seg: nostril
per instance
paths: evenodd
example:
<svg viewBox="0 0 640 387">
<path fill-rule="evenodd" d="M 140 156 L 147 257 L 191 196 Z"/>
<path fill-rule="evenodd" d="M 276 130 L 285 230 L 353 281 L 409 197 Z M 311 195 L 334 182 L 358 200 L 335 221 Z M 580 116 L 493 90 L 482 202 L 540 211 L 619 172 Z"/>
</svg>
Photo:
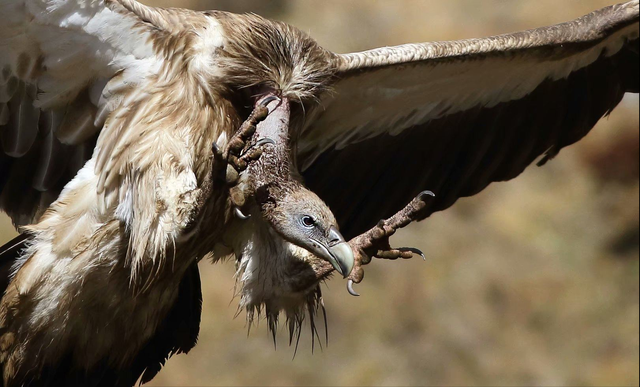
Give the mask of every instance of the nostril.
<svg viewBox="0 0 640 387">
<path fill-rule="evenodd" d="M 336 227 L 332 226 L 330 230 L 329 231 L 329 245 L 332 246 L 345 241 L 343 237 L 339 232 Z"/>
</svg>

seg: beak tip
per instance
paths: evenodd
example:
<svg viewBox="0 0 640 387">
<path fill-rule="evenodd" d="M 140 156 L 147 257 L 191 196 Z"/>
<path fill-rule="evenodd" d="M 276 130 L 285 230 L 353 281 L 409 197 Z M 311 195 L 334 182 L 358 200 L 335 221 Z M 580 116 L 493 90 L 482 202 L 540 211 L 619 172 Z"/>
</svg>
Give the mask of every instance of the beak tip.
<svg viewBox="0 0 640 387">
<path fill-rule="evenodd" d="M 335 269 L 346 279 L 350 274 L 355 264 L 355 260 L 353 252 L 350 245 L 345 242 L 341 242 L 330 248 L 332 258 L 331 262 Z"/>
</svg>

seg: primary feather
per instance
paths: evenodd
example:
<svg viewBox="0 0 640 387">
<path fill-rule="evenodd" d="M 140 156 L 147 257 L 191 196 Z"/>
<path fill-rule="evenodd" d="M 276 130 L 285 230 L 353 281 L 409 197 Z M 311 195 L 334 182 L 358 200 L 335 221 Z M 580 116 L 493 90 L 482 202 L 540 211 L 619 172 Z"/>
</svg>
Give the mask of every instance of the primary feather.
<svg viewBox="0 0 640 387">
<path fill-rule="evenodd" d="M 564 147 L 578 141 L 629 92 L 638 92 L 638 0 L 606 8 L 570 23 L 485 39 L 408 45 L 345 55 L 332 54 L 296 28 L 256 16 L 147 7 L 132 0 L 0 0 L 0 139 L 0 206 L 18 226 L 28 225 L 23 238 L 3 252 L 2 273 L 13 271 L 0 306 L 0 362 L 5 386 L 28 384 L 128 385 L 153 378 L 169 355 L 190 350 L 196 341 L 201 310 L 197 261 L 217 250 L 214 260 L 236 254 L 243 305 L 251 317 L 264 309 L 274 330 L 281 310 L 286 312 L 292 334 L 299 331 L 306 308 L 312 317 L 321 299 L 317 283 L 326 277 L 326 265 L 291 235 L 293 225 L 259 211 L 254 200 L 244 204 L 255 215 L 248 221 L 236 220 L 225 186 L 206 187 L 212 168 L 212 143 L 223 148 L 260 97 L 275 93 L 291 103 L 289 127 L 277 157 L 263 161 L 279 171 L 286 165 L 288 175 L 277 181 L 273 203 L 296 196 L 333 228 L 335 220 L 320 198 L 330 205 L 347 235 L 356 235 L 397 210 L 423 189 L 434 189 L 439 197 L 421 213 L 421 219 L 485 188 L 491 182 L 514 178 L 539 156 L 553 157 Z M 281 219 L 300 209 L 282 206 Z M 302 180 L 319 195 L 312 194 L 301 184 Z"/>
</svg>

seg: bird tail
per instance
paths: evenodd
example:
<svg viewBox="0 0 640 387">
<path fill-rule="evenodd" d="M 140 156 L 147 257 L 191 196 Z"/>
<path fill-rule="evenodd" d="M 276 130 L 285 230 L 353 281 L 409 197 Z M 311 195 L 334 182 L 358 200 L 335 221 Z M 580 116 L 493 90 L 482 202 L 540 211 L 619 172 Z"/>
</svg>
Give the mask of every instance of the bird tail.
<svg viewBox="0 0 640 387">
<path fill-rule="evenodd" d="M 11 280 L 12 268 L 33 236 L 27 233 L 23 233 L 12 240 L 0 248 L 0 298 L 3 296 Z"/>
</svg>

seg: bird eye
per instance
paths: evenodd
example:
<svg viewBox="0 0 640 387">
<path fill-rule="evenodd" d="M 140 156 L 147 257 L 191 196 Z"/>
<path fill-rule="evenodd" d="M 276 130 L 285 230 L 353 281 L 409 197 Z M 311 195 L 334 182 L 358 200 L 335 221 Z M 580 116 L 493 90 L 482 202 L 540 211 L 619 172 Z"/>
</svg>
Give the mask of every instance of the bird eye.
<svg viewBox="0 0 640 387">
<path fill-rule="evenodd" d="M 302 222 L 304 226 L 309 228 L 314 227 L 316 223 L 314 219 L 312 217 L 308 216 L 304 216 L 302 219 Z"/>
</svg>

